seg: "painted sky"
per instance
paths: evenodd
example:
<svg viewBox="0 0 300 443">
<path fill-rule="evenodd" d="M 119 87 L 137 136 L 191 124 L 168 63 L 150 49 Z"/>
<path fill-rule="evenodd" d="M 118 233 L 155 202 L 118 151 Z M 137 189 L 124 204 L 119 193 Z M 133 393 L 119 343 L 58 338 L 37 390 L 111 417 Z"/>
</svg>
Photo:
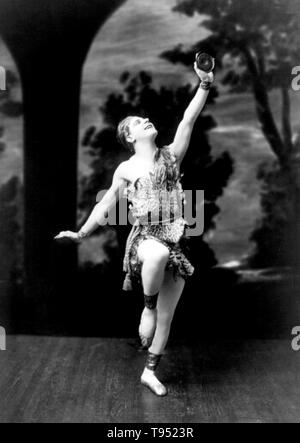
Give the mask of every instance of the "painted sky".
<svg viewBox="0 0 300 443">
<path fill-rule="evenodd" d="M 92 46 L 84 68 L 83 77 L 80 130 L 81 134 L 91 125 L 95 124 L 101 126 L 101 118 L 98 109 L 110 92 L 118 89 L 118 78 L 125 69 L 133 73 L 144 69 L 151 72 L 156 84 L 178 85 L 196 80 L 192 70 L 170 64 L 160 59 L 159 54 L 179 43 L 187 45 L 206 37 L 206 31 L 199 25 L 201 17 L 190 18 L 170 11 L 176 0 L 128 0 L 106 23 L 99 33 Z M 249 236 L 260 216 L 259 197 L 259 184 L 256 179 L 258 165 L 263 161 L 272 161 L 272 155 L 261 132 L 256 118 L 253 99 L 250 94 L 228 95 L 222 90 L 216 105 L 207 107 L 206 112 L 212 114 L 218 123 L 217 129 L 211 133 L 211 144 L 216 155 L 225 150 L 229 151 L 235 159 L 235 172 L 231 179 L 224 196 L 218 201 L 222 210 L 217 220 L 217 229 L 210 235 L 209 240 L 221 262 L 242 258 L 250 249 Z M 4 182 L 13 174 L 21 175 L 22 165 L 22 119 L 13 120 L 1 116 L 0 124 L 5 127 L 6 152 L 0 159 L 0 183 Z M 300 93 L 292 93 L 293 107 L 293 124 L 295 130 L 299 129 L 300 113 Z M 12 68 L 14 64 L 5 48 L 0 41 L 0 65 Z M 272 106 L 279 118 L 280 100 L 276 91 L 271 97 Z M 88 164 L 80 149 L 81 169 L 83 173 L 88 173 Z M 20 97 L 20 89 L 15 89 L 15 94 Z"/>
</svg>

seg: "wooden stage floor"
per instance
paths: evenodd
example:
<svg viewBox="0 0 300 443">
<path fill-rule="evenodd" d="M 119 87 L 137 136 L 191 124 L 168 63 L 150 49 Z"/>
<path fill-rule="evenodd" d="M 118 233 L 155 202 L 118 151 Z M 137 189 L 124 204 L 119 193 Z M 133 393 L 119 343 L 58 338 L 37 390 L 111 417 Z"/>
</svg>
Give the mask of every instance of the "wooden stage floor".
<svg viewBox="0 0 300 443">
<path fill-rule="evenodd" d="M 300 422 L 300 353 L 293 352 L 289 341 L 233 341 L 201 343 L 170 342 L 158 372 L 161 381 L 166 383 L 169 389 L 169 396 L 162 398 L 155 397 L 146 387 L 139 384 L 139 377 L 144 365 L 145 353 L 138 350 L 134 339 L 33 337 L 27 336 L 9 336 L 7 340 L 7 351 L 0 352 L 0 423 L 21 423 L 92 422 L 109 423 L 159 423 L 246 422 L 254 423 L 267 422 Z"/>
</svg>

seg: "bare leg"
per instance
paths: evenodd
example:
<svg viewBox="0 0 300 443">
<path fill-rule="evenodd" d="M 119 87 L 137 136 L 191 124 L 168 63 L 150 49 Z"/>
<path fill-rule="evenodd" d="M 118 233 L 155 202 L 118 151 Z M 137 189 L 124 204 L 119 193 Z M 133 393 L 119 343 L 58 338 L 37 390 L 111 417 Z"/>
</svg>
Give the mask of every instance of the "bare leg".
<svg viewBox="0 0 300 443">
<path fill-rule="evenodd" d="M 142 278 L 144 293 L 148 295 L 152 295 L 158 293 L 160 290 L 164 280 L 165 267 L 168 261 L 169 257 L 169 252 L 168 248 L 159 242 L 155 240 L 150 239 L 142 242 L 139 247 L 138 252 L 138 256 L 142 263 Z"/>
<path fill-rule="evenodd" d="M 158 309 L 157 324 L 155 333 L 151 347 L 149 348 L 149 352 L 155 355 L 162 355 L 167 343 L 169 337 L 172 321 L 174 317 L 175 311 L 185 285 L 185 281 L 181 278 L 174 280 L 173 275 L 171 271 L 166 271 L 164 281 L 160 293 L 158 301 Z M 141 382 L 146 385 L 159 396 L 167 395 L 167 389 L 160 382 L 155 375 L 155 371 L 146 367 L 141 377 Z"/>
<path fill-rule="evenodd" d="M 163 283 L 164 278 L 165 268 L 169 258 L 169 250 L 164 245 L 154 240 L 150 239 L 142 242 L 138 250 L 138 254 L 139 258 L 142 263 L 142 278 L 144 294 L 149 300 L 153 297 L 158 294 Z M 155 308 L 150 309 L 145 302 L 145 307 L 142 314 L 139 329 L 139 333 L 143 347 L 149 347 L 153 338 L 156 326 L 157 316 L 157 309 Z"/>
<path fill-rule="evenodd" d="M 166 271 L 163 285 L 161 289 L 158 301 L 158 310 L 157 327 L 153 341 L 149 351 L 155 354 L 162 354 L 166 346 L 169 337 L 171 325 L 173 320 L 176 308 L 182 294 L 185 284 L 185 280 L 181 278 L 174 279 L 172 271 Z"/>
</svg>

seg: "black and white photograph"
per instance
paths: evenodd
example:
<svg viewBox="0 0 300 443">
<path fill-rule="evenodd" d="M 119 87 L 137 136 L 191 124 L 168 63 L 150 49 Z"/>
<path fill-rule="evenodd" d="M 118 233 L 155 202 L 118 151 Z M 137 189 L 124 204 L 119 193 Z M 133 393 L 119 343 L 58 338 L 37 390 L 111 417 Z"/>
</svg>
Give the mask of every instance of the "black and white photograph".
<svg viewBox="0 0 300 443">
<path fill-rule="evenodd" d="M 100 437 L 109 440 L 148 440 L 160 438 L 200 439 L 200 424 L 243 423 L 300 423 L 300 0 L 0 0 L 0 423 L 101 423 Z"/>
</svg>

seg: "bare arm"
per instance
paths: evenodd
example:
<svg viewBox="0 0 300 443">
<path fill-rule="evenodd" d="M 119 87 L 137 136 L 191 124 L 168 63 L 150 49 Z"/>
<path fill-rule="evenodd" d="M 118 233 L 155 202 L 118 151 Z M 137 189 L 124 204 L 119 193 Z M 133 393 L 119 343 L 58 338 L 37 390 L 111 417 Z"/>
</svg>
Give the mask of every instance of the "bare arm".
<svg viewBox="0 0 300 443">
<path fill-rule="evenodd" d="M 189 145 L 192 133 L 195 123 L 206 103 L 209 92 L 209 90 L 204 90 L 200 86 L 196 94 L 189 105 L 185 112 L 182 120 L 178 127 L 174 140 L 170 147 L 173 151 L 179 163 L 181 163 L 185 155 Z M 214 78 L 213 72 L 208 74 L 203 71 L 200 71 L 195 64 L 194 68 L 197 74 L 202 81 L 206 81 L 213 82 Z"/>
<path fill-rule="evenodd" d="M 64 231 L 54 238 L 57 240 L 71 240 L 76 242 L 80 242 L 83 238 L 88 236 L 94 232 L 105 221 L 106 215 L 116 204 L 125 188 L 126 182 L 123 176 L 123 165 L 121 164 L 117 169 L 114 174 L 112 184 L 110 188 L 100 202 L 96 204 L 93 210 L 88 219 L 84 225 L 77 234 L 70 231 Z"/>
</svg>

